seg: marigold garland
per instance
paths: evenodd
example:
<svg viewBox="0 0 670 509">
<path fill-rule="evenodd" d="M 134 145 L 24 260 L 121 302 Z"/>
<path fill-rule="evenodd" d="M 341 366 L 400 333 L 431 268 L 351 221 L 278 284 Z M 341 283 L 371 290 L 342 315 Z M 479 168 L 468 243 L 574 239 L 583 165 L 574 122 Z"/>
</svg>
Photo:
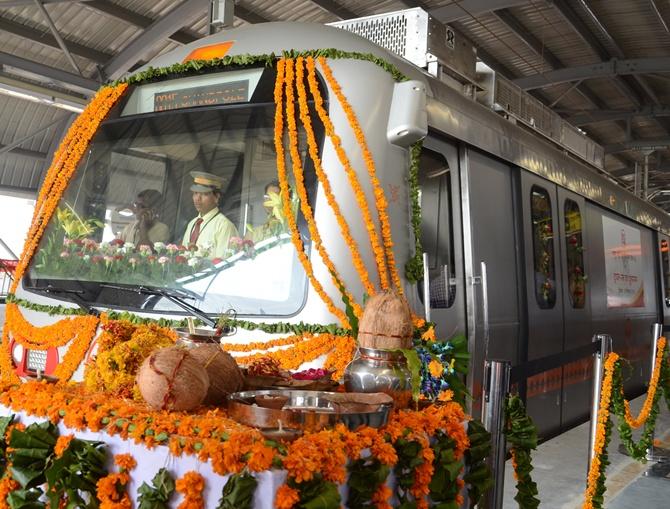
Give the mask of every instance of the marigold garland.
<svg viewBox="0 0 670 509">
<path fill-rule="evenodd" d="M 10 506 L 8 505 L 6 500 L 8 495 L 12 492 L 20 488 L 20 484 L 16 481 L 7 473 L 0 479 L 0 509 L 10 509 Z"/>
<path fill-rule="evenodd" d="M 313 243 L 323 262 L 331 275 L 334 286 L 338 287 L 342 279 L 326 250 L 314 217 L 313 211 L 309 203 L 309 199 L 304 180 L 304 175 L 298 143 L 298 136 L 295 109 L 295 97 L 294 84 L 299 88 L 304 88 L 301 61 L 297 63 L 290 59 L 285 59 L 285 66 L 286 119 L 289 138 L 289 150 L 296 189 L 299 199 L 300 207 Z M 361 316 L 362 310 L 350 293 L 345 288 L 344 293 L 354 307 L 356 316 Z M 302 100 L 306 103 L 306 99 L 303 94 Z"/>
<path fill-rule="evenodd" d="M 63 193 L 76 169 L 79 162 L 100 124 L 127 88 L 127 84 L 121 83 L 115 86 L 101 88 L 85 109 L 75 120 L 54 155 L 53 161 L 47 172 L 35 205 L 33 216 L 20 259 L 15 271 L 15 276 L 10 292 L 15 293 L 26 269 L 57 206 Z"/>
<path fill-rule="evenodd" d="M 589 470 L 587 480 L 587 487 L 585 493 L 585 500 L 582 507 L 584 509 L 594 509 L 593 499 L 599 492 L 604 491 L 604 485 L 605 475 L 603 466 L 602 455 L 606 448 L 608 440 L 607 428 L 610 422 L 610 407 L 612 392 L 612 383 L 617 361 L 619 360 L 619 355 L 613 352 L 606 359 L 604 367 L 604 376 L 602 384 L 598 414 L 597 418 L 596 437 L 593 450 L 593 458 Z"/>
<path fill-rule="evenodd" d="M 135 468 L 136 462 L 130 454 L 120 454 L 114 456 L 114 462 L 121 470 L 117 473 L 110 474 L 98 480 L 96 496 L 100 502 L 100 509 L 132 509 L 132 502 L 126 490 L 126 487 L 130 480 L 129 471 Z"/>
<path fill-rule="evenodd" d="M 290 193 L 286 167 L 286 161 L 283 142 L 284 125 L 283 114 L 283 90 L 285 79 L 285 59 L 280 59 L 277 64 L 277 74 L 274 92 L 275 106 L 274 144 L 276 152 L 277 172 L 283 204 L 283 211 L 288 223 L 292 241 L 299 259 L 312 286 L 332 314 L 338 317 L 342 324 L 349 326 L 348 319 L 342 310 L 335 305 L 314 274 L 311 262 L 307 256 L 291 206 Z"/>
<path fill-rule="evenodd" d="M 204 501 L 202 495 L 204 488 L 204 479 L 202 475 L 194 471 L 189 471 L 181 478 L 176 481 L 176 491 L 183 495 L 184 499 L 179 505 L 177 509 L 204 509 Z"/>
<path fill-rule="evenodd" d="M 304 83 L 304 60 L 301 56 L 297 61 L 297 86 L 299 102 L 299 110 L 300 118 L 306 134 L 309 153 L 314 165 L 318 180 L 321 185 L 327 201 L 338 223 L 342 236 L 352 255 L 352 262 L 368 295 L 374 295 L 375 290 L 363 261 L 357 244 L 352 235 L 348 224 L 342 213 L 339 205 L 335 197 L 329 180 L 322 166 L 318 148 L 307 103 L 307 94 Z M 311 88 L 318 90 L 315 74 L 308 71 L 307 76 Z"/>
<path fill-rule="evenodd" d="M 386 266 L 385 254 L 363 190 L 357 175 L 350 162 L 342 145 L 340 137 L 335 132 L 334 127 L 323 104 L 323 99 L 319 90 L 316 78 L 316 72 L 314 59 L 307 58 L 307 63 L 310 91 L 314 100 L 315 108 L 328 136 L 331 140 L 332 144 L 349 180 L 366 228 L 374 255 L 380 280 L 381 288 L 388 289 L 388 272 Z"/>
<path fill-rule="evenodd" d="M 327 82 L 335 94 L 347 118 L 362 152 L 368 174 L 372 185 L 375 204 L 380 224 L 385 258 L 385 265 L 390 273 L 391 278 L 398 292 L 402 294 L 402 284 L 397 269 L 393 252 L 393 245 L 390 221 L 387 211 L 388 205 L 383 188 L 376 175 L 375 163 L 367 144 L 365 136 L 356 115 L 343 92 L 340 85 L 334 77 L 325 57 L 319 56 L 318 61 L 322 68 Z M 382 276 L 382 287 L 386 288 L 385 284 L 386 276 Z"/>
<path fill-rule="evenodd" d="M 654 405 L 655 397 L 660 377 L 661 369 L 664 359 L 664 352 L 666 344 L 666 337 L 659 337 L 657 344 L 657 350 L 655 358 L 655 363 L 644 403 L 638 417 L 634 418 L 631 413 L 629 401 L 624 399 L 625 417 L 626 422 L 631 428 L 636 429 L 642 426 L 647 421 Z M 623 386 L 620 390 L 623 391 Z"/>
<path fill-rule="evenodd" d="M 11 355 L 10 342 L 12 340 L 27 349 L 38 350 L 46 350 L 50 348 L 58 348 L 70 343 L 66 353 L 53 374 L 61 382 L 67 382 L 79 366 L 96 332 L 99 319 L 92 315 L 70 318 L 65 318 L 53 324 L 42 327 L 34 326 L 24 318 L 17 305 L 9 302 L 6 306 L 6 319 L 0 351 L 0 378 L 6 382 L 16 383 L 18 379 L 15 373 Z"/>
</svg>

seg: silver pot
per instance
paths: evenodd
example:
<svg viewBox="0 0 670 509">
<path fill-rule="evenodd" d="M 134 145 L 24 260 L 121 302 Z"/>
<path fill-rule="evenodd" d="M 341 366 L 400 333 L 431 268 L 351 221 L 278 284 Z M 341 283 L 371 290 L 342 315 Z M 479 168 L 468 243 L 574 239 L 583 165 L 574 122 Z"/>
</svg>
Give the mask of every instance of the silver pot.
<svg viewBox="0 0 670 509">
<path fill-rule="evenodd" d="M 347 366 L 344 373 L 344 382 L 347 392 L 361 392 L 366 393 L 383 392 L 390 395 L 394 400 L 396 408 L 403 408 L 408 407 L 412 396 L 411 373 L 407 366 L 407 362 L 403 352 L 359 347 L 356 356 Z"/>
</svg>

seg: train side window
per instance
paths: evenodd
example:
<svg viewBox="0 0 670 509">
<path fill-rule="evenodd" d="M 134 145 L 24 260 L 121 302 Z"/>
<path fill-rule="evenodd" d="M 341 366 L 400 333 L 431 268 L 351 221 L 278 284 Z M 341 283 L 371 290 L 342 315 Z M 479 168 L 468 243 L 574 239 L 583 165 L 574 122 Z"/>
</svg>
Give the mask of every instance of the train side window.
<svg viewBox="0 0 670 509">
<path fill-rule="evenodd" d="M 554 307 L 556 299 L 556 287 L 554 245 L 554 230 L 552 216 L 551 200 L 547 191 L 539 186 L 532 186 L 531 191 L 531 218 L 533 242 L 534 276 L 534 282 L 536 301 L 541 309 L 550 309 Z"/>
<path fill-rule="evenodd" d="M 422 213 L 421 238 L 423 249 L 428 255 L 429 262 L 430 292 L 430 302 L 431 308 L 438 309 L 451 307 L 455 299 L 456 286 L 452 283 L 454 276 L 455 265 L 453 253 L 453 227 L 451 213 L 451 175 L 448 162 L 442 153 L 423 148 L 421 155 L 419 174 L 420 200 Z M 423 303 L 423 281 L 419 281 L 419 296 Z"/>
<path fill-rule="evenodd" d="M 660 252 L 663 275 L 664 285 L 664 291 L 665 303 L 666 307 L 670 307 L 670 272 L 669 268 L 670 260 L 670 252 L 669 254 L 670 245 L 666 239 L 662 239 L 660 245 Z"/>
<path fill-rule="evenodd" d="M 564 203 L 565 239 L 565 248 L 567 265 L 568 287 L 568 293 L 571 304 L 574 309 L 583 309 L 585 305 L 585 301 L 587 277 L 584 270 L 583 242 L 582 229 L 582 218 L 579 206 L 574 200 L 566 199 Z"/>
</svg>

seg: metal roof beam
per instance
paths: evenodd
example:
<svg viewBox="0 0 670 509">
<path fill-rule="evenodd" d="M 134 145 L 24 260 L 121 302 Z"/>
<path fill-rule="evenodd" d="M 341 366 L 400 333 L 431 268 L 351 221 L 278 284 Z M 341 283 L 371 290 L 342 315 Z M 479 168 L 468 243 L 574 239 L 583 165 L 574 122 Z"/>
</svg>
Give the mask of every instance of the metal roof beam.
<svg viewBox="0 0 670 509">
<path fill-rule="evenodd" d="M 102 72 L 109 79 L 114 80 L 119 78 L 126 72 L 159 42 L 175 32 L 193 19 L 196 14 L 200 13 L 204 15 L 210 0 L 185 0 L 163 17 L 155 21 L 104 65 Z"/>
<path fill-rule="evenodd" d="M 654 73 L 665 73 L 670 72 L 670 57 L 651 57 L 625 60 L 611 59 L 610 61 L 558 69 L 517 79 L 515 83 L 525 90 L 541 88 L 571 81 L 627 75 Z"/>
<path fill-rule="evenodd" d="M 2 0 L 0 3 L 0 8 L 21 7 L 34 6 L 34 0 Z M 41 0 L 43 4 L 68 3 L 73 3 L 86 2 L 90 0 Z"/>
<path fill-rule="evenodd" d="M 236 4 L 234 10 L 235 16 L 244 21 L 248 23 L 253 24 L 262 23 L 271 21 L 263 16 L 254 12 L 239 4 Z"/>
<path fill-rule="evenodd" d="M 341 20 L 350 19 L 359 17 L 359 15 L 345 7 L 340 5 L 332 0 L 310 0 L 310 2 L 316 5 L 326 12 L 331 14 Z"/>
<path fill-rule="evenodd" d="M 666 32 L 670 35 L 670 19 L 661 12 L 655 0 L 650 0 L 651 5 L 654 13 L 663 27 Z"/>
<path fill-rule="evenodd" d="M 91 0 L 86 2 L 86 6 L 135 26 L 142 28 L 148 28 L 154 23 L 154 19 L 150 18 L 126 8 L 122 7 L 107 0 Z M 184 45 L 188 44 L 200 38 L 200 35 L 192 31 L 181 29 L 168 36 L 171 41 Z M 240 7 L 236 6 L 236 14 Z"/>
<path fill-rule="evenodd" d="M 62 86 L 67 89 L 71 89 L 89 96 L 100 87 L 100 83 L 92 79 L 87 78 L 36 62 L 19 57 L 8 53 L 0 52 L 0 65 L 6 65 L 34 75 L 38 79 L 45 78 Z"/>
<path fill-rule="evenodd" d="M 558 68 L 563 67 L 562 62 L 557 58 L 555 54 L 545 47 L 543 43 L 525 27 L 524 27 L 510 11 L 503 9 L 491 13 L 496 17 L 511 31 L 530 49 L 538 56 L 543 59 L 554 68 Z"/>
<path fill-rule="evenodd" d="M 418 7 L 423 9 L 427 11 L 429 11 L 430 7 L 426 3 L 419 0 L 400 0 L 402 4 L 403 4 L 408 8 L 414 8 Z"/>
<path fill-rule="evenodd" d="M 665 117 L 670 116 L 670 106 L 650 106 L 634 110 L 599 110 L 595 111 L 585 110 L 578 111 L 570 110 L 558 110 L 559 113 L 566 115 L 565 120 L 574 125 L 578 126 L 601 122 L 611 121 L 626 120 L 637 117 Z"/>
<path fill-rule="evenodd" d="M 429 10 L 429 14 L 434 18 L 443 23 L 448 23 L 463 18 L 467 18 L 497 10 L 530 4 L 532 0 L 456 0 L 445 6 L 436 8 Z"/>
<path fill-rule="evenodd" d="M 0 30 L 4 31 L 50 48 L 59 49 L 58 43 L 52 35 L 19 23 L 0 17 Z M 65 39 L 64 41 L 69 51 L 74 54 L 88 59 L 98 63 L 105 63 L 112 55 Z"/>
<path fill-rule="evenodd" d="M 82 75 L 81 70 L 76 62 L 58 31 L 56 26 L 43 4 L 42 6 L 41 0 L 34 0 L 36 6 L 37 6 L 48 25 L 60 49 L 62 50 L 71 66 L 74 68 L 78 75 Z"/>
<path fill-rule="evenodd" d="M 670 148 L 670 137 L 666 138 L 654 139 L 638 139 L 607 145 L 604 147 L 607 154 L 611 154 L 628 150 L 664 150 Z"/>
<path fill-rule="evenodd" d="M 33 159 L 42 160 L 42 161 L 46 160 L 48 155 L 45 153 L 32 150 L 15 147 L 10 150 L 6 153 Z M 0 151 L 6 146 L 0 144 Z"/>
</svg>

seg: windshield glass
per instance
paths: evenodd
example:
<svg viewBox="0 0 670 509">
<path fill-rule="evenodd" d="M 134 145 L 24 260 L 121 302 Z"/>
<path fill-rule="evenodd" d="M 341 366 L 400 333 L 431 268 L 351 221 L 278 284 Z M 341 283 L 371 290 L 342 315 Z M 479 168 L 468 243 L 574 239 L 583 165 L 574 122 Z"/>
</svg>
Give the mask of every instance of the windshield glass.
<svg viewBox="0 0 670 509">
<path fill-rule="evenodd" d="M 259 70 L 250 88 L 228 102 L 229 93 L 212 106 L 193 108 L 195 92 L 184 99 L 173 100 L 168 108 L 161 101 L 170 83 L 152 95 L 142 89 L 156 84 L 137 87 L 115 115 L 101 126 L 62 198 L 36 253 L 26 285 L 30 287 L 55 287 L 75 291 L 89 302 L 120 307 L 181 312 L 180 308 L 167 299 L 123 291 L 123 287 L 152 286 L 180 290 L 196 299 L 190 302 L 208 313 L 218 313 L 233 308 L 238 314 L 289 315 L 297 312 L 304 302 L 307 282 L 288 231 L 277 179 L 272 92 L 274 70 Z M 313 203 L 316 180 L 305 150 L 301 150 L 306 185 Z M 199 95 L 217 87 L 208 74 L 205 86 L 189 83 Z M 299 215 L 298 220 L 305 246 L 309 249 L 309 240 Z M 297 198 L 292 190 L 290 208 L 298 209 Z M 315 122 L 317 141 L 322 141 L 321 130 Z M 307 145 L 301 132 L 300 149 Z M 239 75 L 234 83 L 239 89 Z"/>
</svg>

